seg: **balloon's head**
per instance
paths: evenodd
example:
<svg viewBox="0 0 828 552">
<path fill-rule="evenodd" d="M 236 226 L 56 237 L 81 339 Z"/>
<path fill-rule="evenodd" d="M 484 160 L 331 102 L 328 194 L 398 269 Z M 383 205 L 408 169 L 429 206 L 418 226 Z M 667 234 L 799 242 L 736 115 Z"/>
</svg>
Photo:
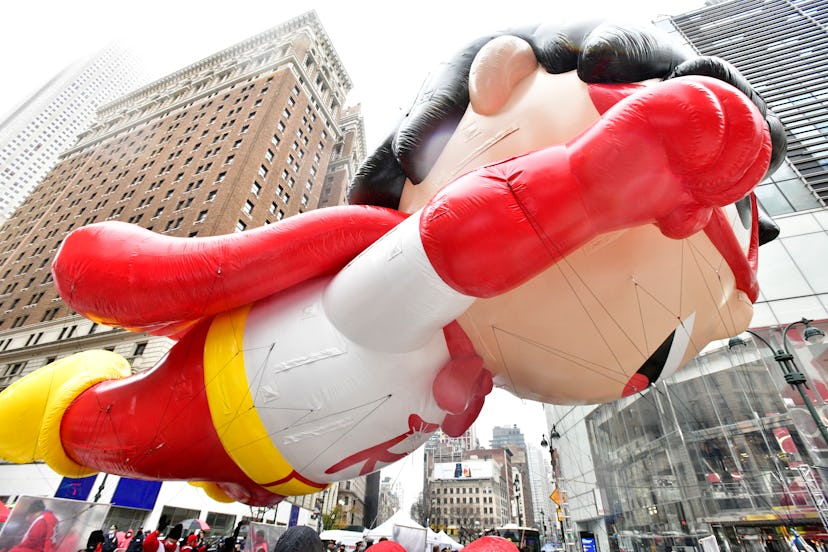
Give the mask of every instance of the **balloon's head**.
<svg viewBox="0 0 828 552">
<path fill-rule="evenodd" d="M 750 196 L 717 212 L 714 222 L 683 240 L 666 237 L 653 223 L 600 235 L 531 280 L 504 295 L 476 301 L 459 320 L 497 384 L 524 398 L 553 403 L 596 403 L 638 392 L 675 372 L 712 341 L 737 334 L 749 325 L 756 296 L 756 253 L 760 239 L 774 233 L 775 227 Z M 639 88 L 660 82 L 686 67 L 691 56 L 644 30 L 600 26 L 557 29 L 540 26 L 477 41 L 446 65 L 427 85 L 399 129 L 363 166 L 350 191 L 351 202 L 380 204 L 413 214 L 456 177 L 480 167 L 545 147 L 567 144 L 597 123 L 608 106 L 597 101 L 589 86 L 624 83 Z M 785 139 L 774 135 L 772 168 L 780 162 Z M 749 85 L 737 81 L 733 85 L 750 96 Z"/>
</svg>

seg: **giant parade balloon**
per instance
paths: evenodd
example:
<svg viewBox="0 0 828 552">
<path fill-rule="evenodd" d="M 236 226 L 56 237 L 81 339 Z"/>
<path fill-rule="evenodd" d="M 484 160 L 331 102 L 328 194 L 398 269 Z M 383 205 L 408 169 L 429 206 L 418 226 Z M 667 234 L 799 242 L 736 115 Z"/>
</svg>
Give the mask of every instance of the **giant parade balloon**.
<svg viewBox="0 0 828 552">
<path fill-rule="evenodd" d="M 785 139 L 779 122 L 739 73 L 724 61 L 682 51 L 651 29 L 587 23 L 575 25 L 537 25 L 481 37 L 435 71 L 398 127 L 362 165 L 349 190 L 350 205 L 314 210 L 262 228 L 220 237 L 174 238 L 118 221 L 80 227 L 65 238 L 51 268 L 61 298 L 77 312 L 100 324 L 171 337 L 176 344 L 155 367 L 135 375 L 124 358 L 107 351 L 88 351 L 64 358 L 17 381 L 0 395 L 0 456 L 17 463 L 43 459 L 60 474 L 77 477 L 98 471 L 147 479 L 192 481 L 216 499 L 265 505 L 380 469 L 415 451 L 438 428 L 455 437 L 472 425 L 494 384 L 527 399 L 563 404 L 599 403 L 638 393 L 675 372 L 712 340 L 738 334 L 748 326 L 757 292 L 758 244 L 775 237 L 775 226 L 759 209 L 752 190 L 784 157 Z"/>
</svg>

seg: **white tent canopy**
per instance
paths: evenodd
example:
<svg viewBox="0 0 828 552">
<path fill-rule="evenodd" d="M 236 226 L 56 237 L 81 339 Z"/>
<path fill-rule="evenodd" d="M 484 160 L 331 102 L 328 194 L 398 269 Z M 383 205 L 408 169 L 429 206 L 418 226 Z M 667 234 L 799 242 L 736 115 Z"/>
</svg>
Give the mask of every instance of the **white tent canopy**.
<svg viewBox="0 0 828 552">
<path fill-rule="evenodd" d="M 382 524 L 373 529 L 366 530 L 365 535 L 368 538 L 372 538 L 376 540 L 381 537 L 392 538 L 393 534 L 393 530 L 395 526 L 407 527 L 424 530 L 426 529 L 414 520 L 405 514 L 402 510 L 398 510 Z"/>
<path fill-rule="evenodd" d="M 448 547 L 454 550 L 459 550 L 464 547 L 459 543 L 446 534 L 443 530 L 436 534 L 438 538 L 438 543 L 441 547 Z"/>
<path fill-rule="evenodd" d="M 376 528 L 365 531 L 364 535 L 366 539 L 377 541 L 378 539 L 383 537 L 396 542 L 403 546 L 409 552 L 425 551 L 427 539 L 427 529 L 402 512 L 402 510 L 399 510 L 387 520 Z"/>
<path fill-rule="evenodd" d="M 363 533 L 359 532 L 343 530 L 327 530 L 321 532 L 319 536 L 321 540 L 326 541 L 328 540 L 343 544 L 345 545 L 347 550 L 353 550 L 356 543 L 364 540 Z"/>
</svg>

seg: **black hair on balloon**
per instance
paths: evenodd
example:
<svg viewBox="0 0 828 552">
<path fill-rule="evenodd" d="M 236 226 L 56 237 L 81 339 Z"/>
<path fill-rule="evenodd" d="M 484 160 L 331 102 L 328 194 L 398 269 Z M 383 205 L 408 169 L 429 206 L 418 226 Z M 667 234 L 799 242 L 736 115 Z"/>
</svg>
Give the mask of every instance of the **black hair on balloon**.
<svg viewBox="0 0 828 552">
<path fill-rule="evenodd" d="M 785 132 L 780 122 L 746 80 L 734 67 L 719 58 L 695 56 L 692 51 L 681 48 L 665 35 L 650 27 L 625 26 L 595 21 L 586 21 L 575 24 L 561 25 L 544 24 L 513 29 L 484 36 L 473 41 L 440 66 L 421 89 L 413 105 L 395 130 L 361 165 L 348 190 L 348 201 L 352 204 L 368 204 L 397 209 L 405 180 L 418 184 L 426 177 L 465 113 L 469 103 L 469 73 L 473 60 L 482 47 L 496 37 L 506 35 L 517 36 L 529 43 L 540 65 L 549 73 L 558 74 L 576 70 L 582 81 L 590 83 L 626 83 L 696 74 L 717 78 L 729 83 L 744 93 L 755 103 L 766 118 L 771 134 L 773 149 L 769 173 L 773 172 L 784 159 L 786 148 Z"/>
</svg>

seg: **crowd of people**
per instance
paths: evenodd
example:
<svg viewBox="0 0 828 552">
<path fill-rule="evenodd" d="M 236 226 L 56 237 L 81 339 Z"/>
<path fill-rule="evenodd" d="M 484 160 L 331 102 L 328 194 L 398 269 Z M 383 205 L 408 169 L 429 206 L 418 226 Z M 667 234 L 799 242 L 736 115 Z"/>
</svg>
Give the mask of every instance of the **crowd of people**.
<svg viewBox="0 0 828 552">
<path fill-rule="evenodd" d="M 94 530 L 89 534 L 84 549 L 82 541 L 67 549 L 65 539 L 57 539 L 59 518 L 38 499 L 25 506 L 24 517 L 21 525 L 26 528 L 25 532 L 13 535 L 13 540 L 6 545 L 0 541 L 0 552 L 208 552 L 208 543 L 202 530 L 189 531 L 185 536 L 183 525 L 179 523 L 170 528 L 164 515 L 157 529 L 146 533 L 143 527 L 121 531 L 113 524 L 105 531 L 100 529 Z M 266 535 L 260 530 L 250 534 L 246 552 L 352 552 L 406 552 L 402 546 L 383 537 L 374 542 L 368 539 L 356 543 L 352 549 L 343 543 L 330 540 L 322 541 L 316 531 L 308 526 L 289 527 L 274 545 L 268 546 Z M 244 538 L 239 536 L 241 522 L 232 536 L 226 537 L 209 547 L 211 552 L 242 552 Z M 432 552 L 451 552 L 435 547 Z"/>
</svg>

